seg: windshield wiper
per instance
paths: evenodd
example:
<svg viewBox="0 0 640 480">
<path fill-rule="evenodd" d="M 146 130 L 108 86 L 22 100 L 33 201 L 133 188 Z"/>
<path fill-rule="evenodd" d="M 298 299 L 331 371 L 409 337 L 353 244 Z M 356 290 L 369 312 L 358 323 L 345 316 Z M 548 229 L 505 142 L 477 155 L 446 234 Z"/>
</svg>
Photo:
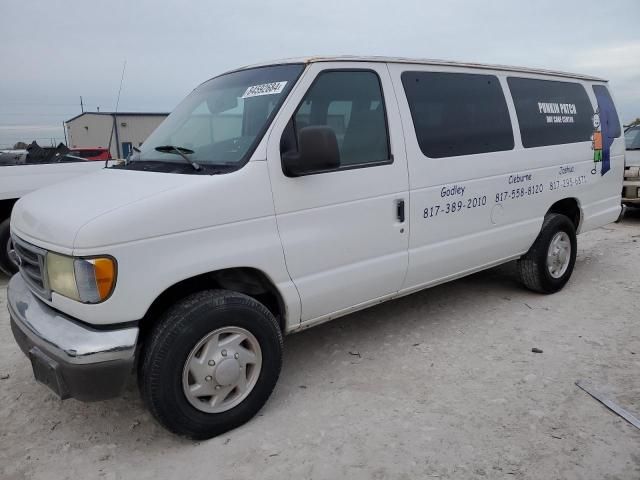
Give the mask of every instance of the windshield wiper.
<svg viewBox="0 0 640 480">
<path fill-rule="evenodd" d="M 165 145 L 161 146 L 155 147 L 155 150 L 162 153 L 176 154 L 180 156 L 185 160 L 197 171 L 201 170 L 201 166 L 187 157 L 188 154 L 192 154 L 195 152 L 187 148 L 182 147 L 178 147 L 171 145 Z"/>
</svg>

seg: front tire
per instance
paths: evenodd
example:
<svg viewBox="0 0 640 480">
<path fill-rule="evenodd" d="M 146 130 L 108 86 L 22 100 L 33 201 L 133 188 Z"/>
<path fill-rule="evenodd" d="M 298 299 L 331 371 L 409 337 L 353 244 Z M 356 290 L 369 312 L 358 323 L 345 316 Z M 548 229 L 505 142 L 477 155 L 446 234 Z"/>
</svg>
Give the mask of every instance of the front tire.
<svg viewBox="0 0 640 480">
<path fill-rule="evenodd" d="M 211 438 L 243 424 L 252 418 L 264 405 L 276 384 L 282 364 L 282 336 L 276 319 L 261 303 L 243 294 L 222 290 L 207 290 L 189 296 L 169 309 L 153 330 L 142 354 L 139 383 L 143 399 L 154 417 L 165 427 L 174 433 L 196 439 Z"/>
<path fill-rule="evenodd" d="M 575 228 L 570 219 L 563 214 L 551 213 L 546 215 L 540 232 L 534 243 L 526 254 L 518 260 L 518 269 L 521 282 L 529 289 L 541 293 L 554 293 L 562 289 L 568 281 L 572 273 L 575 263 L 577 248 L 577 244 Z"/>
</svg>

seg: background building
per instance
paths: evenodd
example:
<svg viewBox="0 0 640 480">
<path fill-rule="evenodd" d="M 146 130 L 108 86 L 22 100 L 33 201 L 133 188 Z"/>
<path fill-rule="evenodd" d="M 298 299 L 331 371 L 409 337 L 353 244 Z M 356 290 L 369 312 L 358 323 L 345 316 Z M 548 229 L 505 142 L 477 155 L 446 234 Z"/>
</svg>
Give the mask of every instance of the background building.
<svg viewBox="0 0 640 480">
<path fill-rule="evenodd" d="M 169 113 L 115 112 L 85 112 L 65 122 L 68 148 L 93 147 L 110 147 L 112 158 L 126 158 L 132 148 L 140 146 L 146 139 L 164 119 Z"/>
</svg>

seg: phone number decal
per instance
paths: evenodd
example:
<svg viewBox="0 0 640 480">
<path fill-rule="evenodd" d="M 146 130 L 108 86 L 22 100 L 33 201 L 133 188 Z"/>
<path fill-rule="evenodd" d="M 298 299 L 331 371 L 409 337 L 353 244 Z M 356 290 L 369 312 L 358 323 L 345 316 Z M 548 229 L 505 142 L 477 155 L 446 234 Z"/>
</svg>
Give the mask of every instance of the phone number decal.
<svg viewBox="0 0 640 480">
<path fill-rule="evenodd" d="M 536 184 L 534 185 L 530 185 L 526 187 L 521 187 L 509 190 L 503 192 L 499 192 L 495 194 L 495 202 L 499 203 L 509 199 L 513 200 L 535 195 L 542 193 L 544 190 L 544 184 Z"/>
<path fill-rule="evenodd" d="M 424 209 L 422 217 L 426 219 L 438 216 L 459 213 L 471 209 L 486 206 L 487 202 L 487 197 L 485 195 L 445 203 L 432 205 Z"/>
<path fill-rule="evenodd" d="M 563 178 L 558 180 L 556 180 L 549 182 L 549 187 L 551 191 L 555 190 L 579 186 L 587 183 L 587 177 L 584 175 L 579 175 L 581 176 Z"/>
<path fill-rule="evenodd" d="M 576 187 L 587 183 L 587 177 L 583 175 L 574 175 L 574 166 L 561 166 L 557 174 L 560 178 L 542 183 L 536 183 L 541 179 L 534 179 L 534 175 L 530 173 L 519 173 L 511 175 L 507 178 L 508 185 L 505 190 L 494 193 L 488 193 L 490 199 L 493 194 L 496 205 L 507 201 L 514 201 L 539 195 L 547 191 L 555 191 L 566 188 Z M 423 219 L 429 219 L 435 217 L 460 213 L 466 211 L 487 206 L 487 195 L 476 194 L 469 198 L 459 198 L 465 196 L 466 185 L 455 184 L 442 187 L 440 195 L 443 201 L 426 207 L 423 211 Z"/>
</svg>

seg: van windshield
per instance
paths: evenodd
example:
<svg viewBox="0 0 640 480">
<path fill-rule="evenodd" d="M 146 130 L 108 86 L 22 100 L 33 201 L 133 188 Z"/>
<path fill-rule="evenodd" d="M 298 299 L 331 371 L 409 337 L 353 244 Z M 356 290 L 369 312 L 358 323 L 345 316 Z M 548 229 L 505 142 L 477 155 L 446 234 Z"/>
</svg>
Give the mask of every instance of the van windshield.
<svg viewBox="0 0 640 480">
<path fill-rule="evenodd" d="M 288 64 L 248 69 L 230 73 L 211 79 L 198 87 L 178 105 L 175 109 L 148 138 L 137 153 L 132 156 L 129 166 L 134 169 L 139 164 L 152 162 L 171 163 L 174 167 L 183 166 L 190 167 L 181 154 L 187 155 L 189 160 L 203 167 L 204 174 L 210 166 L 234 169 L 242 166 L 253 152 L 274 116 L 303 69 L 302 64 Z"/>
<path fill-rule="evenodd" d="M 631 127 L 625 131 L 625 142 L 627 150 L 640 150 L 640 126 L 636 127 Z"/>
</svg>

